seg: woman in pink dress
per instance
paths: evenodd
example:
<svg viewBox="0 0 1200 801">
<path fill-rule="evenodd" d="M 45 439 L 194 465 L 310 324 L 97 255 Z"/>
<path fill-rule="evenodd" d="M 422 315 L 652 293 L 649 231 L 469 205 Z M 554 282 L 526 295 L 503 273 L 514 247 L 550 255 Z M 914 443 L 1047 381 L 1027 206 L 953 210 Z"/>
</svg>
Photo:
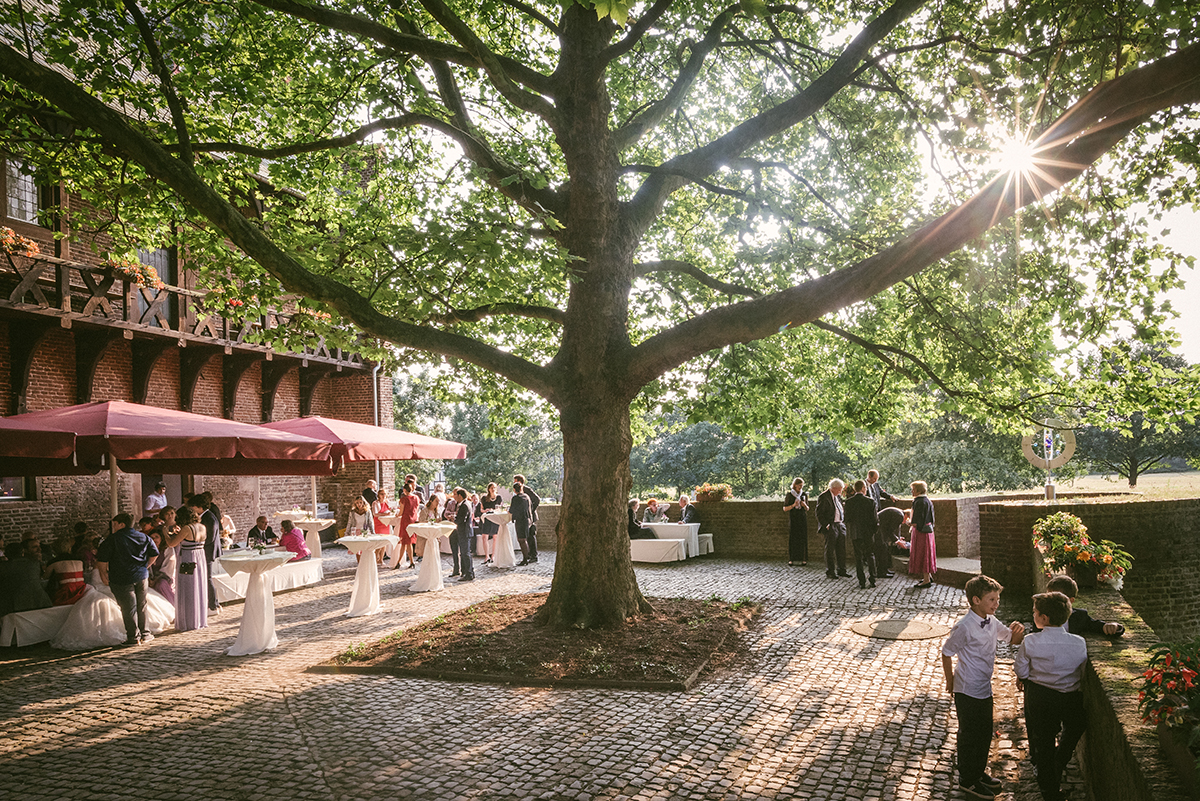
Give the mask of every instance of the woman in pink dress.
<svg viewBox="0 0 1200 801">
<path fill-rule="evenodd" d="M 305 541 L 304 531 L 294 525 L 291 520 L 283 520 L 281 526 L 280 545 L 286 550 L 297 554 L 288 562 L 296 562 L 311 559 L 311 552 Z"/>
<path fill-rule="evenodd" d="M 910 575 L 919 576 L 922 580 L 914 586 L 921 589 L 931 587 L 931 576 L 936 572 L 936 554 L 934 534 L 934 509 L 931 501 L 927 496 L 927 484 L 921 480 L 911 484 L 913 499 L 910 534 L 910 552 L 909 571 Z"/>
<path fill-rule="evenodd" d="M 392 515 L 396 509 L 387 501 L 387 487 L 380 487 L 377 492 L 377 498 L 371 505 L 374 530 L 377 535 L 387 535 L 391 533 L 390 525 L 384 521 L 379 519 L 380 515 Z M 385 548 L 375 550 L 377 564 L 382 564 Z"/>
</svg>

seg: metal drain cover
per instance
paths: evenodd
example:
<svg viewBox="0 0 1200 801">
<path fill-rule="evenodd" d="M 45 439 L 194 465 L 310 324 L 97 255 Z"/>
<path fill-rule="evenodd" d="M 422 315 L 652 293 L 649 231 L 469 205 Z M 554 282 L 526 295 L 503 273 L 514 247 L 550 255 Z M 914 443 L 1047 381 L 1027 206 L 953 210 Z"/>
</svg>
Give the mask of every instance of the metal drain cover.
<svg viewBox="0 0 1200 801">
<path fill-rule="evenodd" d="M 943 637 L 950 631 L 949 627 L 939 624 L 916 620 L 888 619 L 872 621 L 860 621 L 851 625 L 851 630 L 863 636 L 895 640 L 917 640 Z"/>
</svg>

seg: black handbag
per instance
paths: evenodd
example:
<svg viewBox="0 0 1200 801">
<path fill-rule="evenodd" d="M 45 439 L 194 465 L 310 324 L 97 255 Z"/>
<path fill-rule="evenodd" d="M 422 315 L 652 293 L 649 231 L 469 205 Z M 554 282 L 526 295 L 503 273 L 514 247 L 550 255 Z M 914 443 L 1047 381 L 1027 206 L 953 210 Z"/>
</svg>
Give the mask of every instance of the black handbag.
<svg viewBox="0 0 1200 801">
<path fill-rule="evenodd" d="M 180 563 L 178 571 L 180 575 L 192 575 L 195 573 L 197 564 L 196 562 L 185 562 L 181 564 Z"/>
</svg>

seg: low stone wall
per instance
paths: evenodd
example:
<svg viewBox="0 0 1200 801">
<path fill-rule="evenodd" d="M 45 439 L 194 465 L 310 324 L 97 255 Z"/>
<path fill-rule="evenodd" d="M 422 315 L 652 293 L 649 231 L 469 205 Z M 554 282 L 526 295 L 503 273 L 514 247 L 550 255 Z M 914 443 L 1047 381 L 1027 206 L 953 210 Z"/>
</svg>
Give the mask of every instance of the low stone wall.
<svg viewBox="0 0 1200 801">
<path fill-rule="evenodd" d="M 1058 510 L 1078 515 L 1094 538 L 1112 540 L 1124 546 L 1134 557 L 1134 565 L 1124 581 L 1123 596 L 1162 639 L 1189 639 L 1200 635 L 1200 499 L 1172 500 L 1126 500 L 1121 502 L 989 503 L 980 506 L 981 569 L 1004 584 L 1009 594 L 1030 594 L 1045 585 L 1031 541 L 1033 522 Z"/>
<path fill-rule="evenodd" d="M 1083 688 L 1088 727 L 1077 753 L 1080 765 L 1095 801 L 1182 801 L 1189 797 L 1162 753 L 1155 729 L 1142 723 L 1138 708 L 1138 688 L 1148 660 L 1148 650 L 1159 638 L 1117 591 L 1105 587 L 1097 590 L 1081 591 L 1076 606 L 1088 609 L 1096 618 L 1121 622 L 1127 629 L 1125 637 L 1110 638 L 1099 635 L 1088 637 L 1089 663 L 1085 670 Z"/>
</svg>

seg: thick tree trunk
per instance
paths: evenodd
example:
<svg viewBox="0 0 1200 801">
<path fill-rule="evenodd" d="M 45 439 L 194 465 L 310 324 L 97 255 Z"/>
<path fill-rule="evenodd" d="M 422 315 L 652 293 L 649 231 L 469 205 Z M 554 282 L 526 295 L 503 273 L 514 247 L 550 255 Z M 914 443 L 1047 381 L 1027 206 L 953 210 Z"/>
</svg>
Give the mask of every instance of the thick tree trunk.
<svg viewBox="0 0 1200 801">
<path fill-rule="evenodd" d="M 626 528 L 628 495 L 631 484 L 628 461 L 631 447 L 628 402 L 580 395 L 567 403 L 562 410 L 561 421 L 564 449 L 563 501 L 560 514 L 555 575 L 550 595 L 542 611 L 542 620 L 549 625 L 562 628 L 614 627 L 632 615 L 650 608 L 638 588 L 631 563 L 629 541 Z"/>
</svg>

